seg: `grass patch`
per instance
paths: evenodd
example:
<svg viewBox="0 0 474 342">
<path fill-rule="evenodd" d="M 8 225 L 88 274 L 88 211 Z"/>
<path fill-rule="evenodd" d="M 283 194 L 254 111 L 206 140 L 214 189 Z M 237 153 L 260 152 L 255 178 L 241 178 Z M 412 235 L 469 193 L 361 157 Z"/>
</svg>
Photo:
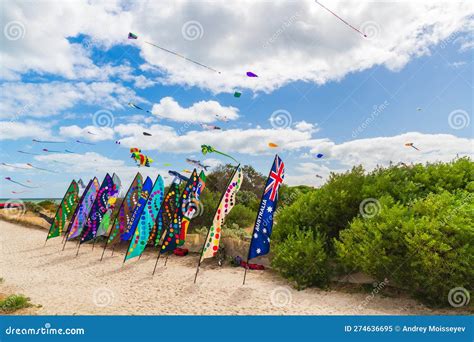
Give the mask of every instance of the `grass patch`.
<svg viewBox="0 0 474 342">
<path fill-rule="evenodd" d="M 10 313 L 19 310 L 19 309 L 31 307 L 32 305 L 30 302 L 30 298 L 24 296 L 24 295 L 20 294 L 18 295 L 11 295 L 6 298 L 2 300 L 0 300 L 0 312 L 5 313 Z"/>
</svg>

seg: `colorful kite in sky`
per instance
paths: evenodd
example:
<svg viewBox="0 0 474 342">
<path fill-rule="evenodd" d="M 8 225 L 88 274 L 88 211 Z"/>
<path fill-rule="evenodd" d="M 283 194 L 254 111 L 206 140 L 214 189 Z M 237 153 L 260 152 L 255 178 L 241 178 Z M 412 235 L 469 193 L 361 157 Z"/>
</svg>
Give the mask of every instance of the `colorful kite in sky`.
<svg viewBox="0 0 474 342">
<path fill-rule="evenodd" d="M 46 141 L 42 140 L 32 139 L 33 142 L 42 143 L 52 143 L 50 144 L 59 143 L 65 143 L 65 141 Z"/>
<path fill-rule="evenodd" d="M 193 159 L 186 158 L 186 162 L 187 162 L 195 167 L 203 169 L 206 171 L 211 166 L 207 165 L 204 165 L 201 161 L 197 160 L 193 160 Z"/>
<path fill-rule="evenodd" d="M 141 150 L 137 148 L 131 148 L 130 151 L 132 160 L 133 159 L 134 159 L 139 167 L 142 166 L 150 167 L 150 164 L 153 163 L 153 159 L 152 159 L 145 155 L 141 153 Z"/>
<path fill-rule="evenodd" d="M 128 39 L 136 39 L 134 40 L 138 39 L 138 36 L 131 32 L 129 32 L 128 37 Z"/>
<path fill-rule="evenodd" d="M 277 148 L 278 146 L 278 145 L 272 142 L 269 142 L 268 145 L 270 148 Z"/>
<path fill-rule="evenodd" d="M 50 153 L 62 153 L 62 151 L 52 150 L 50 150 L 45 148 L 43 149 L 42 150 L 42 151 Z"/>
<path fill-rule="evenodd" d="M 206 130 L 212 131 L 213 130 L 221 130 L 221 128 L 217 126 L 213 125 L 201 124 L 201 127 Z"/>
<path fill-rule="evenodd" d="M 144 111 L 149 113 L 152 114 L 151 111 L 147 110 L 144 109 L 138 106 L 131 102 L 129 102 L 128 105 L 133 108 L 136 109 Z"/>
<path fill-rule="evenodd" d="M 32 168 L 37 169 L 43 171 L 54 173 L 58 173 L 58 172 L 51 170 L 38 167 L 35 166 L 30 163 L 25 164 L 29 166 Z"/>
<path fill-rule="evenodd" d="M 235 92 L 234 93 L 234 97 L 239 98 L 240 98 L 242 93 L 237 91 Z"/>
<path fill-rule="evenodd" d="M 236 159 L 229 155 L 225 153 L 219 151 L 209 145 L 201 145 L 201 150 L 204 156 L 205 155 L 208 153 L 216 153 L 227 157 L 233 160 L 237 163 L 239 162 Z"/>
<path fill-rule="evenodd" d="M 249 77 L 257 77 L 259 76 L 254 73 L 249 71 L 245 74 Z"/>
<path fill-rule="evenodd" d="M 29 170 L 29 168 L 16 166 L 14 165 L 9 164 L 2 162 L 1 164 L 5 166 L 18 169 L 22 169 Z"/>
<path fill-rule="evenodd" d="M 26 188 L 38 188 L 40 187 L 35 187 L 26 185 L 19 182 L 15 181 L 10 177 L 5 177 L 5 179 L 13 183 L 17 184 Z"/>
<path fill-rule="evenodd" d="M 324 155 L 322 153 L 318 153 L 317 155 L 316 153 L 316 157 L 319 159 L 323 157 Z"/>
<path fill-rule="evenodd" d="M 416 147 L 415 147 L 413 143 L 409 142 L 410 143 L 405 143 L 406 148 L 407 147 L 411 147 L 418 151 L 421 151 Z"/>
</svg>

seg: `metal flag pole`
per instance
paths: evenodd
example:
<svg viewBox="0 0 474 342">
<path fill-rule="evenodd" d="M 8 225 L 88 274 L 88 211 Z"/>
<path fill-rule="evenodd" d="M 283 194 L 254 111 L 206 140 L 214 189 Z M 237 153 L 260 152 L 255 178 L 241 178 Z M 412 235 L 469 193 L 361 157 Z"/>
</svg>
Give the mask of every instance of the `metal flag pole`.
<svg viewBox="0 0 474 342">
<path fill-rule="evenodd" d="M 219 200 L 216 208 L 214 212 L 215 214 L 219 208 L 219 206 L 222 201 L 231 182 L 240 166 L 240 162 L 235 168 L 229 179 L 229 180 Z M 199 273 L 201 262 L 202 257 L 204 249 L 205 246 L 209 237 L 211 225 L 208 229 L 203 245 L 201 249 L 200 255 L 198 263 L 196 270 L 194 281 L 195 284 L 196 282 L 198 273 Z"/>
</svg>

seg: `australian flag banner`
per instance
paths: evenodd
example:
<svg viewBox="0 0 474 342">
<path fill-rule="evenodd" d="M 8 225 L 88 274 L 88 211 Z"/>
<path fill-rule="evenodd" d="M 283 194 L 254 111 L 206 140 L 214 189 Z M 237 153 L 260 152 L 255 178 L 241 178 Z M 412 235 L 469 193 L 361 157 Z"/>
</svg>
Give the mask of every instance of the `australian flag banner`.
<svg viewBox="0 0 474 342">
<path fill-rule="evenodd" d="M 248 259 L 250 259 L 267 254 L 270 249 L 270 237 L 272 232 L 273 220 L 273 216 L 276 209 L 278 198 L 278 190 L 284 179 L 284 163 L 277 154 L 276 156 L 267 181 L 259 208 L 258 215 L 256 220 L 250 245 Z"/>
</svg>

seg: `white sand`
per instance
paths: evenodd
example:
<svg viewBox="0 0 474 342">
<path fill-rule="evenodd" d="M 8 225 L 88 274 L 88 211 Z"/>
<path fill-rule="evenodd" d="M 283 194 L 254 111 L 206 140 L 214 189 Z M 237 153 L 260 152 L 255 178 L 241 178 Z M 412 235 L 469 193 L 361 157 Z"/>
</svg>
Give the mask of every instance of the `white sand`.
<svg viewBox="0 0 474 342">
<path fill-rule="evenodd" d="M 31 298 L 32 302 L 44 306 L 36 312 L 41 315 L 66 314 L 95 314 L 102 315 L 113 314 L 136 315 L 187 314 L 233 315 L 238 314 L 311 314 L 315 315 L 376 314 L 449 314 L 453 311 L 432 310 L 410 299 L 390 298 L 377 296 L 366 300 L 367 294 L 311 289 L 299 291 L 290 288 L 285 281 L 270 271 L 250 271 L 247 275 L 247 284 L 242 286 L 243 268 L 219 267 L 207 262 L 201 269 L 196 284 L 193 283 L 197 258 L 196 254 L 183 257 L 171 256 L 165 268 L 163 257 L 159 262 L 155 277 L 151 276 L 156 256 L 154 252 L 148 250 L 141 260 L 133 259 L 122 266 L 123 250 L 111 257 L 108 250 L 103 261 L 98 262 L 103 249 L 98 245 L 93 252 L 90 245 L 82 245 L 79 256 L 75 258 L 75 243 L 69 242 L 65 251 L 61 252 L 61 238 L 52 239 L 43 247 L 46 231 L 18 226 L 0 220 L 0 277 L 4 278 L 4 283 L 0 285 L 0 293 L 22 293 Z"/>
</svg>

